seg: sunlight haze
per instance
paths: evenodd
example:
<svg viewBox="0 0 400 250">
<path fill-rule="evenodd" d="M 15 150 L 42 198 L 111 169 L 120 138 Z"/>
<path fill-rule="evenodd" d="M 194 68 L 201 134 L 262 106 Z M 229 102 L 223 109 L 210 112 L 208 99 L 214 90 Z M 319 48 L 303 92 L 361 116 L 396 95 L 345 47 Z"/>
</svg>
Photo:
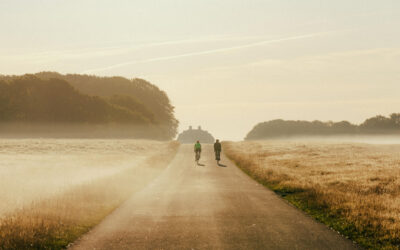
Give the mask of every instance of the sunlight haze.
<svg viewBox="0 0 400 250">
<path fill-rule="evenodd" d="M 148 1 L 108 0 L 1 0 L 0 5 L 0 74 L 8 75 L 49 71 L 145 79 L 158 86 L 167 93 L 176 109 L 176 115 L 180 123 L 179 132 L 190 126 L 201 126 L 218 138 L 225 140 L 241 140 L 252 127 L 259 122 L 280 118 L 285 119 L 350 121 L 356 123 L 363 122 L 366 118 L 379 114 L 386 115 L 398 111 L 400 102 L 400 0 L 338 0 L 284 0 L 278 1 L 256 0 L 249 1 L 229 0 L 167 0 Z"/>
</svg>

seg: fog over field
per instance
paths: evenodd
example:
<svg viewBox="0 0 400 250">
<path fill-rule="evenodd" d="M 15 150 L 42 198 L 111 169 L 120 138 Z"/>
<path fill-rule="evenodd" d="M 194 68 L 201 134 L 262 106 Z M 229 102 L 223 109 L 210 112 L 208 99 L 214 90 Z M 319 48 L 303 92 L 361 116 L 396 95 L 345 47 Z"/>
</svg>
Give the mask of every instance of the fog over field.
<svg viewBox="0 0 400 250">
<path fill-rule="evenodd" d="M 400 144 L 400 135 L 396 134 L 392 135 L 352 135 L 343 135 L 321 136 L 303 136 L 283 137 L 266 140 L 272 142 L 276 141 L 285 142 L 311 142 L 342 143 L 356 143 L 375 144 L 379 145 L 380 144 Z"/>
<path fill-rule="evenodd" d="M 169 145 L 165 143 L 141 140 L 125 140 L 75 139 L 1 139 L 0 144 L 0 201 L 0 217 L 6 213 L 30 204 L 62 193 L 80 184 L 89 183 L 104 177 L 119 173 L 127 169 L 148 167 L 145 160 L 159 153 L 166 151 Z"/>
</svg>

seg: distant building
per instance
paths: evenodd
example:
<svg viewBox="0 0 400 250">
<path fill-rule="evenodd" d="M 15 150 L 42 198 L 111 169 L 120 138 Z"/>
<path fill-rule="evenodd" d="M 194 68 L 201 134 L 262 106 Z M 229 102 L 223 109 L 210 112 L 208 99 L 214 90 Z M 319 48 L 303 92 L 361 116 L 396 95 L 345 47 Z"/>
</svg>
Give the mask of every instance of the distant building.
<svg viewBox="0 0 400 250">
<path fill-rule="evenodd" d="M 177 139 L 179 142 L 184 143 L 195 143 L 198 139 L 200 142 L 201 143 L 213 143 L 215 140 L 213 136 L 208 132 L 204 130 L 201 129 L 201 126 L 198 127 L 198 129 L 193 129 L 192 126 L 189 126 L 189 129 L 184 131 L 181 133 L 179 135 Z"/>
</svg>

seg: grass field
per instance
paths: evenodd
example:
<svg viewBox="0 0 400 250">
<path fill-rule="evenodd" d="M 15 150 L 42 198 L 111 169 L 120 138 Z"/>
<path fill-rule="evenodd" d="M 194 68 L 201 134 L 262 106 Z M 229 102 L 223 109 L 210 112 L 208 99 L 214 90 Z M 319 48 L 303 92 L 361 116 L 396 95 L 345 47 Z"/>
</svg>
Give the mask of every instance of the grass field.
<svg viewBox="0 0 400 250">
<path fill-rule="evenodd" d="M 130 196 L 134 192 L 143 187 L 162 172 L 174 156 L 178 147 L 178 143 L 170 142 L 137 141 L 129 140 L 46 140 L 42 141 L 32 140 L 5 140 L 0 145 L 0 161 L 1 181 L 0 196 L 3 200 L 0 204 L 0 249 L 62 249 L 98 223 Z"/>
<path fill-rule="evenodd" d="M 224 143 L 225 154 L 231 159 L 244 171 L 253 178 L 270 188 L 296 206 L 304 210 L 318 220 L 323 222 L 364 247 L 372 249 L 400 249 L 400 145 L 377 145 L 344 143 L 290 142 L 275 141 L 266 142 L 228 142 Z"/>
</svg>

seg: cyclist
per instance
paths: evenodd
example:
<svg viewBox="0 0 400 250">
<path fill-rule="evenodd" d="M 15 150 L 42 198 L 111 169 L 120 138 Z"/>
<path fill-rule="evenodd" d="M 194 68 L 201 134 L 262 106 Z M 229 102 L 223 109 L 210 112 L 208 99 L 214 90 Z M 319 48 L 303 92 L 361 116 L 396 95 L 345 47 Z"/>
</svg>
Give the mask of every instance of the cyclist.
<svg viewBox="0 0 400 250">
<path fill-rule="evenodd" d="M 198 139 L 194 146 L 195 157 L 195 161 L 198 162 L 200 158 L 201 152 L 201 145 L 199 141 Z"/>
<path fill-rule="evenodd" d="M 217 139 L 214 145 L 214 150 L 216 159 L 218 164 L 219 164 L 220 158 L 220 154 L 222 150 L 222 148 L 221 144 L 218 139 Z"/>
</svg>

